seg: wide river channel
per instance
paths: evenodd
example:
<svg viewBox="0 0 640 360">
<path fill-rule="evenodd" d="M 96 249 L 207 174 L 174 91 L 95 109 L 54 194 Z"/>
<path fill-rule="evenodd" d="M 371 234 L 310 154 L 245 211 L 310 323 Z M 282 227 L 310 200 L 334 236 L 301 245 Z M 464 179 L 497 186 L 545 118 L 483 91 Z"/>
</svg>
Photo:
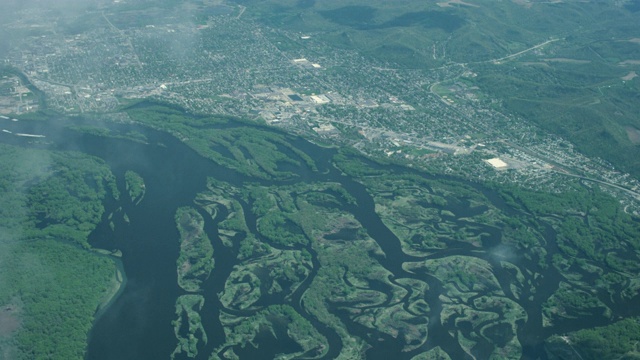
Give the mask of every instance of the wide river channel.
<svg viewBox="0 0 640 360">
<path fill-rule="evenodd" d="M 175 301 L 184 291 L 177 285 L 176 262 L 179 250 L 179 235 L 173 218 L 178 207 L 192 205 L 197 193 L 205 190 L 208 176 L 240 187 L 244 181 L 260 182 L 266 185 L 292 184 L 292 182 L 259 181 L 214 164 L 169 134 L 138 125 L 106 123 L 101 125 L 117 133 L 139 132 L 147 138 L 145 143 L 120 138 L 96 136 L 70 129 L 68 125 L 83 125 L 85 120 L 61 118 L 49 121 L 3 122 L 0 127 L 12 132 L 0 132 L 0 141 L 24 147 L 78 151 L 104 159 L 116 177 L 122 195 L 119 201 L 107 200 L 104 220 L 91 235 L 90 241 L 93 246 L 109 250 L 118 249 L 122 251 L 121 261 L 127 281 L 117 298 L 100 314 L 90 334 L 87 359 L 167 359 L 177 344 L 172 323 L 175 318 Z M 292 144 L 313 158 L 320 170 L 316 172 L 300 168 L 297 181 L 322 182 L 339 182 L 358 202 L 347 208 L 378 243 L 386 256 L 376 259 L 397 278 L 416 278 L 428 283 L 430 290 L 425 299 L 434 315 L 430 320 L 428 342 L 412 352 L 401 352 L 402 345 L 399 340 L 353 322 L 345 315 L 341 315 L 350 333 L 371 340 L 367 359 L 408 359 L 438 345 L 454 359 L 470 358 L 451 334 L 458 330 L 451 320 L 442 324 L 440 318 L 442 284 L 435 277 L 407 273 L 402 267 L 404 262 L 420 260 L 403 253 L 398 239 L 382 222 L 375 212 L 373 199 L 361 184 L 342 174 L 330 164 L 334 150 L 319 147 L 299 138 L 291 137 Z M 522 293 L 519 303 L 527 312 L 528 320 L 520 326 L 517 335 L 523 346 L 523 359 L 547 358 L 542 345 L 545 338 L 553 334 L 606 324 L 606 318 L 586 316 L 551 328 L 542 328 L 541 305 L 558 287 L 562 277 L 552 266 L 541 270 L 538 265 L 521 256 L 519 265 L 542 274 L 536 285 L 536 293 Z M 200 314 L 210 342 L 199 351 L 198 359 L 207 359 L 213 349 L 224 343 L 224 331 L 218 319 L 220 303 L 217 296 L 222 290 L 235 262 L 235 256 L 220 242 L 215 221 L 205 215 L 205 229 L 214 245 L 215 269 L 203 288 L 206 303 Z M 330 348 L 327 359 L 335 358 L 343 345 L 335 332 L 300 308 L 298 301 L 311 282 L 308 278 L 294 293 L 291 305 L 327 338 Z M 485 252 L 460 245 L 429 258 L 462 255 L 479 257 L 491 263 L 501 285 L 506 290 L 514 275 L 502 269 L 498 259 Z M 272 359 L 274 355 L 298 347 L 294 342 L 267 338 L 260 342 L 260 350 L 246 347 L 240 358 Z M 127 199 L 123 173 L 131 169 L 144 177 L 146 188 L 144 200 L 137 205 Z M 484 231 L 489 234 L 482 245 L 489 249 L 500 245 L 500 230 L 488 226 Z M 473 184 L 490 199 L 495 206 L 508 214 L 513 211 L 494 193 Z M 546 235 L 549 257 L 558 251 L 553 230 L 549 227 Z M 108 214 L 127 213 L 128 223 L 114 215 L 115 229 L 110 228 Z M 456 214 L 475 211 L 463 202 L 453 206 Z M 16 133 L 41 134 L 45 138 L 19 137 Z M 613 309 L 614 314 L 629 316 L 629 309 Z M 246 210 L 248 226 L 255 229 L 255 221 Z M 318 262 L 312 252 L 315 268 L 310 277 L 316 275 Z M 491 348 L 490 343 L 486 345 L 488 355 Z M 249 126 L 233 123 L 228 126 Z"/>
</svg>

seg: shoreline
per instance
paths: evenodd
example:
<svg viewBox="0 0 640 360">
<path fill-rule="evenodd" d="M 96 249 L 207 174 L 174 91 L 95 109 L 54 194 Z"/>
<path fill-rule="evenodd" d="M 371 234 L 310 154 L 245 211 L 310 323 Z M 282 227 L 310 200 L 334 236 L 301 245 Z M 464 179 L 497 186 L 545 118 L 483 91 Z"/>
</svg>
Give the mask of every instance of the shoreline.
<svg viewBox="0 0 640 360">
<path fill-rule="evenodd" d="M 110 307 L 124 290 L 127 282 L 127 278 L 123 268 L 123 265 L 119 257 L 111 255 L 110 257 L 112 257 L 116 266 L 113 278 L 112 276 L 110 287 L 101 300 L 96 309 L 93 322 L 94 324 Z"/>
</svg>

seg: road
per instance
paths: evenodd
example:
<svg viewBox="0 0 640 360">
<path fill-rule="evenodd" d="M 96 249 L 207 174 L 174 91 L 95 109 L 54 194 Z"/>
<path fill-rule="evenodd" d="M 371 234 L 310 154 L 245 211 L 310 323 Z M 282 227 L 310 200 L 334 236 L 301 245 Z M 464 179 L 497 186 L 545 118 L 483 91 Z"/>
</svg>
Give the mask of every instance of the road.
<svg viewBox="0 0 640 360">
<path fill-rule="evenodd" d="M 513 54 L 500 58 L 484 61 L 485 63 L 487 62 L 491 62 L 497 64 L 498 64 L 502 61 L 515 57 L 516 57 L 530 51 L 544 46 L 550 43 L 560 40 L 561 39 L 557 39 L 553 38 L 551 39 L 546 41 L 542 43 L 536 45 L 529 48 Z"/>
<path fill-rule="evenodd" d="M 504 144 L 526 153 L 537 158 L 554 166 L 553 171 L 560 174 L 571 177 L 578 178 L 582 180 L 593 182 L 597 183 L 623 191 L 631 195 L 640 201 L 640 193 L 616 184 L 609 182 L 572 173 L 572 172 L 561 165 L 535 152 L 525 148 L 516 145 L 504 140 L 501 140 Z"/>
<path fill-rule="evenodd" d="M 452 67 L 458 66 L 465 67 L 470 64 L 474 64 L 491 63 L 498 64 L 502 61 L 519 56 L 530 51 L 540 48 L 550 43 L 561 40 L 557 38 L 552 38 L 548 40 L 516 53 L 512 54 L 499 58 L 492 59 L 488 60 L 464 63 L 451 63 L 435 68 L 429 70 L 439 70 L 446 69 Z"/>
</svg>

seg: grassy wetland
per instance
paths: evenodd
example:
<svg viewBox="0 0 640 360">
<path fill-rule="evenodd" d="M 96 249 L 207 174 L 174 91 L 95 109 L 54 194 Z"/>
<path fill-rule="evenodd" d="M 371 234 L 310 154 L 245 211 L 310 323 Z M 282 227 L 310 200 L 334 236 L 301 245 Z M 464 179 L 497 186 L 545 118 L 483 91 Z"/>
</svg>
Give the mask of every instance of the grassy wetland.
<svg viewBox="0 0 640 360">
<path fill-rule="evenodd" d="M 264 178 L 243 183 L 222 181 L 210 176 L 206 189 L 195 197 L 194 204 L 215 223 L 217 242 L 236 258 L 219 275 L 217 298 L 225 341 L 212 345 L 211 358 L 229 359 L 257 355 L 257 350 L 281 358 L 305 357 L 370 358 L 398 355 L 408 358 L 457 358 L 462 357 L 525 358 L 545 352 L 553 358 L 563 351 L 554 338 L 568 332 L 616 323 L 625 305 L 637 301 L 633 255 L 623 249 L 636 249 L 637 221 L 619 209 L 614 200 L 596 187 L 574 181 L 563 194 L 549 194 L 490 184 L 480 185 L 445 177 L 433 176 L 364 159 L 350 152 L 332 151 L 331 157 L 311 156 L 307 145 L 296 144 L 296 151 L 284 151 L 299 166 L 293 176 Z M 293 161 L 281 161 L 271 174 L 282 173 Z M 293 323 L 312 330 L 295 333 L 287 330 Z M 587 231 L 597 238 L 585 239 Z"/>
<path fill-rule="evenodd" d="M 0 52 L 0 226 L 0 359 L 222 359 L 640 359 L 640 226 L 637 182 L 640 172 L 640 1 L 431 0 L 427 1 L 286 0 L 160 1 L 101 2 L 73 11 L 21 3 L 0 14 Z"/>
<path fill-rule="evenodd" d="M 328 149 L 264 128 L 224 119 L 209 125 L 210 131 L 193 132 L 189 141 L 176 139 L 162 132 L 136 127 L 148 143 L 67 129 L 66 136 L 90 137 L 97 147 L 84 149 L 106 160 L 69 152 L 42 152 L 51 160 L 41 166 L 32 160 L 29 169 L 7 171 L 13 178 L 5 186 L 23 186 L 24 191 L 3 199 L 23 205 L 24 213 L 3 212 L 16 223 L 31 224 L 23 245 L 13 247 L 14 255 L 34 246 L 63 247 L 79 266 L 90 266 L 97 285 L 86 291 L 86 305 L 94 310 L 103 301 L 116 275 L 114 258 L 87 251 L 87 236 L 106 253 L 121 255 L 128 281 L 116 302 L 102 310 L 89 343 L 89 354 L 96 356 L 95 349 L 124 356 L 137 347 L 126 339 L 165 339 L 155 350 L 176 359 L 300 358 L 383 359 L 531 358 L 543 354 L 553 359 L 568 355 L 579 343 L 582 358 L 601 354 L 632 354 L 636 349 L 613 341 L 603 351 L 599 340 L 637 326 L 639 233 L 638 221 L 622 210 L 620 204 L 596 185 L 570 179 L 563 192 L 551 194 L 504 185 L 475 183 L 378 162 L 348 151 Z M 35 329 L 29 320 L 41 315 L 28 296 L 3 289 L 3 319 L 7 320 L 0 336 L 17 353 L 37 337 L 24 337 Z M 157 166 L 138 166 L 135 159 L 123 164 L 101 152 L 111 141 Z M 131 308 L 139 314 L 154 313 L 147 327 L 130 326 Z M 40 150 L 24 148 L 3 145 L 9 153 L 33 158 Z M 230 141 L 223 155 L 210 136 L 214 132 Z M 98 335 L 118 330 L 132 333 L 118 340 Z M 166 113 L 148 107 L 149 123 Z M 91 310 L 83 315 L 85 330 L 91 327 Z M 57 351 L 54 344 L 38 346 L 35 351 Z M 85 179 L 71 190 L 67 178 Z M 255 160 L 248 146 L 260 150 L 260 160 Z M 78 343 L 86 341 L 86 332 L 77 333 Z M 198 120 L 183 113 L 184 122 Z M 228 156 L 236 148 L 243 156 Z M 198 137 L 209 144 L 205 152 Z M 2 161 L 10 167 L 12 154 Z M 77 196 L 96 202 L 78 202 Z"/>
<path fill-rule="evenodd" d="M 565 351 L 554 338 L 598 326 L 612 326 L 637 298 L 638 283 L 634 279 L 636 250 L 639 229 L 637 222 L 596 186 L 587 186 L 577 181 L 571 182 L 563 194 L 549 194 L 490 184 L 480 185 L 377 163 L 346 151 L 325 150 L 320 156 L 315 148 L 275 133 L 254 141 L 250 139 L 228 143 L 227 151 L 243 153 L 220 162 L 215 154 L 207 157 L 242 174 L 247 181 L 225 181 L 214 176 L 208 177 L 206 189 L 194 196 L 192 208 L 205 217 L 202 229 L 209 229 L 210 240 L 235 260 L 212 272 L 213 281 L 203 280 L 202 289 L 210 283 L 217 297 L 207 300 L 201 313 L 217 313 L 224 337 L 206 345 L 201 341 L 195 343 L 201 354 L 206 349 L 213 360 L 251 357 L 308 358 L 420 358 L 426 356 L 437 358 L 527 358 L 546 352 L 551 358 Z M 210 134 L 238 134 L 232 121 L 213 126 Z M 252 161 L 248 146 L 261 146 L 261 160 Z M 261 134 L 266 130 L 243 131 L 243 137 Z M 197 138 L 190 138 L 190 146 L 199 149 Z M 278 155 L 270 155 L 269 149 L 278 149 Z"/>
</svg>

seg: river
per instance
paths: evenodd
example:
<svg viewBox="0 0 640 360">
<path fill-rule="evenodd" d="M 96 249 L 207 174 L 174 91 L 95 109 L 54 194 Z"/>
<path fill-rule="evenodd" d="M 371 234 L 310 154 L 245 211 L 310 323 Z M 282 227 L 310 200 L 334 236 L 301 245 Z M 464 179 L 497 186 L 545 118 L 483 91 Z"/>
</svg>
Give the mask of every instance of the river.
<svg viewBox="0 0 640 360">
<path fill-rule="evenodd" d="M 128 281 L 120 294 L 96 321 L 90 335 L 87 359 L 166 359 L 176 346 L 176 340 L 171 322 L 175 319 L 175 301 L 184 291 L 177 285 L 176 262 L 179 250 L 178 235 L 173 216 L 178 207 L 192 205 L 196 194 L 206 189 L 206 178 L 212 177 L 239 187 L 246 181 L 258 182 L 266 185 L 286 185 L 293 181 L 267 181 L 250 178 L 218 165 L 202 157 L 183 143 L 168 134 L 137 125 L 108 123 L 102 125 L 123 134 L 134 130 L 144 135 L 149 143 L 92 135 L 70 129 L 69 125 L 88 125 L 92 123 L 81 119 L 60 118 L 48 121 L 23 121 L 1 124 L 9 131 L 47 136 L 43 138 L 18 137 L 8 133 L 0 133 L 0 141 L 20 146 L 58 150 L 75 150 L 101 158 L 108 164 L 116 177 L 122 195 L 118 201 L 110 200 L 105 203 L 106 211 L 102 222 L 90 236 L 92 246 L 109 250 L 120 249 L 123 255 L 121 260 Z M 291 143 L 313 158 L 319 168 L 318 172 L 303 168 L 298 169 L 298 181 L 338 182 L 357 200 L 357 204 L 346 206 L 344 210 L 352 213 L 386 254 L 376 259 L 393 274 L 392 283 L 407 288 L 395 281 L 401 278 L 414 278 L 426 282 L 430 288 L 425 299 L 431 308 L 428 341 L 412 352 L 402 352 L 401 340 L 352 322 L 346 315 L 336 310 L 350 332 L 368 341 L 371 347 L 367 352 L 367 359 L 408 359 L 422 352 L 439 346 L 456 359 L 471 358 L 461 347 L 454 334 L 458 330 L 452 321 L 443 323 L 440 318 L 442 283 L 429 274 L 417 275 L 405 271 L 401 264 L 426 259 L 407 255 L 401 249 L 400 241 L 383 223 L 374 210 L 374 200 L 363 185 L 335 169 L 330 162 L 335 150 L 322 148 L 299 138 L 292 138 Z M 478 257 L 489 262 L 506 296 L 516 301 L 527 311 L 528 321 L 520 325 L 517 336 L 523 346 L 523 359 L 547 358 L 543 348 L 543 340 L 552 334 L 607 324 L 608 320 L 602 317 L 587 317 L 559 324 L 557 328 L 542 328 L 541 305 L 557 288 L 564 277 L 553 267 L 541 268 L 536 262 L 519 256 L 516 260 L 541 277 L 525 276 L 536 285 L 536 292 L 524 292 L 518 301 L 509 289 L 514 275 L 502 267 L 492 250 L 500 244 L 501 230 L 486 225 L 482 252 L 460 243 L 428 258 L 438 258 L 454 254 Z M 203 286 L 205 305 L 201 313 L 210 342 L 200 350 L 198 359 L 206 359 L 213 349 L 224 343 L 224 331 L 218 319 L 220 304 L 217 294 L 221 292 L 235 263 L 233 250 L 223 246 L 217 233 L 216 220 L 205 215 L 205 229 L 214 246 L 215 270 Z M 341 339 L 334 330 L 314 318 L 300 304 L 300 299 L 316 274 L 319 263 L 314 250 L 308 246 L 314 268 L 309 277 L 294 293 L 290 304 L 328 339 L 330 347 L 327 359 L 335 358 L 342 347 Z M 276 354 L 299 346 L 293 342 L 264 337 L 256 340 L 261 344 L 259 351 L 248 347 L 242 352 L 243 358 L 271 358 Z M 125 190 L 124 172 L 131 169 L 144 177 L 146 188 L 145 200 L 136 205 L 128 200 Z M 515 213 L 497 194 L 472 183 L 477 190 L 484 193 L 496 207 L 508 214 Z M 545 236 L 548 264 L 557 249 L 554 230 L 548 225 Z M 454 213 L 471 215 L 474 211 L 467 202 L 451 204 Z M 490 355 L 491 345 L 480 342 L 476 350 L 479 358 Z M 613 314 L 638 315 L 640 310 L 630 312 L 628 307 L 620 306 Z M 255 230 L 255 219 L 246 208 L 248 227 Z M 115 231 L 109 225 L 110 213 L 114 213 Z M 396 167 L 395 171 L 410 172 L 415 171 Z M 232 123 L 224 126 L 250 126 Z M 381 285 L 379 291 L 390 291 Z M 123 219 L 126 212 L 129 222 Z"/>
</svg>

